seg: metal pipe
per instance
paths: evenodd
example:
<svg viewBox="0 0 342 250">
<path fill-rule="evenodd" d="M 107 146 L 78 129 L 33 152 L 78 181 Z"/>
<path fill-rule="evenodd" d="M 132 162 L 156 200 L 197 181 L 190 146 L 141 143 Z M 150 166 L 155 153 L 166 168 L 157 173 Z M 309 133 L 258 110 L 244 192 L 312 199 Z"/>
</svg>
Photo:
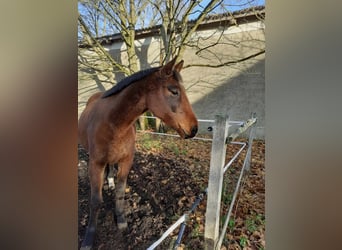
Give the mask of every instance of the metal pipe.
<svg viewBox="0 0 342 250">
<path fill-rule="evenodd" d="M 206 188 L 197 198 L 188 212 L 188 214 L 190 214 L 194 212 L 197 207 L 203 199 L 206 194 L 207 194 L 208 188 Z M 176 250 L 179 245 L 180 245 L 181 241 L 182 238 L 185 230 L 186 224 L 184 221 L 181 225 L 181 227 L 176 241 L 173 249 Z"/>
<path fill-rule="evenodd" d="M 148 131 L 143 131 L 137 130 L 137 132 L 142 133 L 144 133 L 156 135 L 166 136 L 177 137 L 181 137 L 177 134 L 169 134 L 156 132 Z M 203 138 L 199 137 L 190 138 L 193 140 L 199 140 L 208 141 L 212 141 L 212 139 L 210 138 Z"/>
<path fill-rule="evenodd" d="M 181 137 L 177 134 L 169 134 L 157 132 L 147 131 L 139 131 L 138 129 L 138 132 L 148 133 L 149 134 L 160 135 L 164 136 L 177 137 Z"/>
<path fill-rule="evenodd" d="M 214 123 L 214 120 L 202 119 L 198 119 L 197 118 L 198 122 L 203 122 Z"/>
<path fill-rule="evenodd" d="M 242 147 L 239 149 L 239 150 L 233 157 L 226 165 L 224 168 L 223 173 L 225 173 L 231 165 L 239 155 L 245 147 L 247 144 L 248 143 L 243 143 Z"/>
<path fill-rule="evenodd" d="M 244 123 L 244 121 L 229 121 L 229 124 L 236 125 L 243 125 Z M 198 122 L 201 122 L 214 123 L 214 120 L 206 119 L 197 119 Z M 149 116 L 139 116 L 145 118 L 150 118 L 155 119 L 159 117 Z"/>
<path fill-rule="evenodd" d="M 241 126 L 241 127 L 237 129 L 237 131 L 227 137 L 226 142 L 227 143 L 231 142 L 232 141 L 237 137 L 244 132 L 251 126 L 256 123 L 257 119 L 254 117 L 249 119 Z"/>
<path fill-rule="evenodd" d="M 160 244 L 169 234 L 181 224 L 181 226 L 176 243 L 175 242 L 175 247 L 180 244 L 180 242 L 184 233 L 184 232 L 186 225 L 186 221 L 188 220 L 189 216 L 189 214 L 194 212 L 194 211 L 200 203 L 204 197 L 207 193 L 208 188 L 206 188 L 197 198 L 193 204 L 190 210 L 181 217 L 171 226 L 169 228 L 159 239 L 150 246 L 147 250 L 152 250 Z"/>
<path fill-rule="evenodd" d="M 234 142 L 230 142 L 230 144 L 243 145 L 247 143 L 244 142 L 232 141 Z"/>
<path fill-rule="evenodd" d="M 177 250 L 177 249 L 180 244 L 185 230 L 186 224 L 184 221 L 181 225 L 179 233 L 177 239 L 173 248 L 173 250 Z"/>
<path fill-rule="evenodd" d="M 244 161 L 242 169 L 236 186 L 235 189 L 231 203 L 226 218 L 223 228 L 215 249 L 220 249 L 224 236 L 225 235 L 229 220 L 232 212 L 233 206 L 235 202 L 239 189 L 240 184 L 244 171 L 246 167 L 247 163 L 249 163 L 249 159 L 246 159 L 249 157 L 246 157 Z M 250 152 L 252 147 L 252 143 L 251 142 L 248 146 L 247 152 L 246 156 L 250 155 L 249 151 Z"/>
<path fill-rule="evenodd" d="M 146 249 L 148 250 L 152 250 L 156 248 L 166 237 L 170 234 L 182 223 L 186 220 L 186 214 L 185 214 L 181 217 L 166 231 L 165 232 L 161 237 L 148 248 Z"/>
</svg>

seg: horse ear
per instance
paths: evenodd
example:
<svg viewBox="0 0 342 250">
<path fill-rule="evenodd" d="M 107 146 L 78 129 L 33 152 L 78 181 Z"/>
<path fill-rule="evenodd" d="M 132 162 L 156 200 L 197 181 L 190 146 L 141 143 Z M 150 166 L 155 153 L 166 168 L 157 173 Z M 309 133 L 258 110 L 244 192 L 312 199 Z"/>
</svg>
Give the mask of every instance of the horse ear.
<svg viewBox="0 0 342 250">
<path fill-rule="evenodd" d="M 175 71 L 180 72 L 183 66 L 184 62 L 184 60 L 181 60 L 179 63 L 174 66 L 174 70 L 177 70 Z"/>
<path fill-rule="evenodd" d="M 161 69 L 162 74 L 167 76 L 171 75 L 174 68 L 175 64 L 177 58 L 175 58 L 169 62 L 164 66 Z"/>
</svg>

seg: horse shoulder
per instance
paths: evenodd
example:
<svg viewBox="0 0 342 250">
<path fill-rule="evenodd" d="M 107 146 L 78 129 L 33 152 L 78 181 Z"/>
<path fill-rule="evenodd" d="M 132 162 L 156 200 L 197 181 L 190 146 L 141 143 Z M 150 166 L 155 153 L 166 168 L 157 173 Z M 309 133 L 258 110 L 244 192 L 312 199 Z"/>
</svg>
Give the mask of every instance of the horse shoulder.
<svg viewBox="0 0 342 250">
<path fill-rule="evenodd" d="M 123 130 L 119 128 L 118 130 L 113 131 L 113 134 L 108 144 L 107 143 L 108 147 L 105 152 L 108 152 L 108 162 L 111 164 L 118 163 L 120 160 L 129 158 L 133 158 L 135 150 L 135 128 L 131 127 Z"/>
</svg>

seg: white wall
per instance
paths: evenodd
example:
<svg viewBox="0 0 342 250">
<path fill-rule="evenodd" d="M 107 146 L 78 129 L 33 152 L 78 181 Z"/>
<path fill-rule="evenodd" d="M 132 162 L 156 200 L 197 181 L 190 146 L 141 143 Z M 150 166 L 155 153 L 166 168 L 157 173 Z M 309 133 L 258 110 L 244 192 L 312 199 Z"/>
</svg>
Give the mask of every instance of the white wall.
<svg viewBox="0 0 342 250">
<path fill-rule="evenodd" d="M 183 70 L 182 74 L 185 86 L 190 100 L 198 117 L 202 119 L 213 119 L 216 114 L 228 114 L 232 120 L 244 120 L 250 117 L 251 112 L 256 112 L 258 117 L 258 125 L 257 136 L 264 139 L 265 93 L 265 55 L 263 54 L 247 61 L 218 68 L 202 67 L 190 67 Z M 220 43 L 215 46 L 210 47 L 210 51 L 206 51 L 196 54 L 196 49 L 189 47 L 186 50 L 184 56 L 185 65 L 192 64 L 209 64 L 214 65 L 221 62 L 232 61 L 248 56 L 265 48 L 265 28 L 263 22 L 252 22 L 254 23 L 243 24 L 226 29 L 220 28 L 213 30 L 199 31 L 193 35 L 192 40 L 202 48 L 213 45 L 217 42 L 218 37 L 222 36 Z M 159 65 L 160 42 L 159 37 L 156 36 L 147 38 L 136 40 L 137 52 L 142 69 L 152 67 Z M 111 84 L 101 80 L 82 80 L 82 76 L 85 72 L 80 72 L 79 83 L 79 116 L 87 99 L 91 94 L 97 91 L 110 88 Z M 124 51 L 126 46 L 122 43 L 117 43 L 106 47 L 116 60 L 120 60 L 123 63 L 128 63 Z M 124 76 L 116 74 L 115 78 L 116 82 Z M 201 130 L 206 131 L 207 124 L 203 124 Z"/>
</svg>

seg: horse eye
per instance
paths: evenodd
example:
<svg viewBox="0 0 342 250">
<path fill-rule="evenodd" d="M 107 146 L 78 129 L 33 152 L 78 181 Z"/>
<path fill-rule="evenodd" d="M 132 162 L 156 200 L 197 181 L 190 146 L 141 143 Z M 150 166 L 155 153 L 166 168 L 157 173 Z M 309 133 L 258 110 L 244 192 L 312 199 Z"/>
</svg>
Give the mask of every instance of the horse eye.
<svg viewBox="0 0 342 250">
<path fill-rule="evenodd" d="M 178 96 L 179 94 L 179 89 L 177 87 L 173 86 L 168 86 L 167 89 L 173 94 L 171 95 Z"/>
</svg>

